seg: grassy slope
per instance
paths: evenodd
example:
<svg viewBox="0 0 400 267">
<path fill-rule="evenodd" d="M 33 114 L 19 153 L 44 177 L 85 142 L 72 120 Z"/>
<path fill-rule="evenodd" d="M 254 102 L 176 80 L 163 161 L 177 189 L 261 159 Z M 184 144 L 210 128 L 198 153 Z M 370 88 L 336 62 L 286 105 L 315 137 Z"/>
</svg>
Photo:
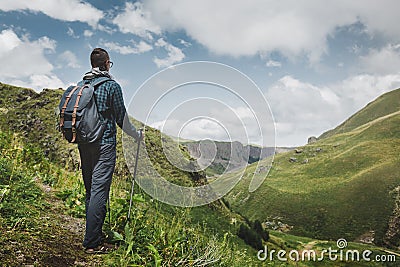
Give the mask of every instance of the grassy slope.
<svg viewBox="0 0 400 267">
<path fill-rule="evenodd" d="M 394 203 L 393 196 L 389 193 L 400 184 L 400 116 L 399 112 L 400 96 L 400 89 L 382 96 L 334 130 L 326 134 L 318 142 L 302 147 L 303 153 L 297 154 L 293 151 L 276 156 L 270 173 L 262 186 L 255 193 L 249 194 L 247 189 L 254 166 L 250 167 L 242 181 L 226 198 L 230 203 L 233 209 L 252 219 L 256 218 L 267 221 L 276 216 L 281 217 L 281 221 L 293 226 L 291 233 L 317 238 L 328 239 L 346 238 L 353 241 L 363 234 L 371 230 L 375 231 L 375 242 L 380 245 L 387 229 L 388 222 L 393 210 Z M 298 161 L 293 163 L 289 162 L 289 157 L 296 157 Z M 303 163 L 306 158 L 309 163 Z"/>
<path fill-rule="evenodd" d="M 254 251 L 234 235 L 237 226 L 230 224 L 230 220 L 234 217 L 240 221 L 240 217 L 230 212 L 217 203 L 204 207 L 184 210 L 175 208 L 155 202 L 147 201 L 141 204 L 135 204 L 135 219 L 132 226 L 134 250 L 128 253 L 129 246 L 121 246 L 119 250 L 103 259 L 109 266 L 118 266 L 128 264 L 150 264 L 160 258 L 163 265 L 178 261 L 183 258 L 176 258 L 177 249 L 182 250 L 183 243 L 177 248 L 177 241 L 186 236 L 186 244 L 190 245 L 195 248 L 188 256 L 203 257 L 205 252 L 210 258 L 219 256 L 226 266 L 259 266 Z M 26 173 L 26 181 L 32 181 L 32 175 L 39 176 L 58 191 L 63 194 L 68 193 L 65 203 L 71 213 L 77 216 L 82 216 L 83 190 L 78 168 L 79 158 L 76 147 L 60 140 L 60 134 L 55 130 L 56 118 L 54 114 L 54 109 L 62 92 L 61 90 L 45 90 L 40 95 L 29 89 L 19 88 L 0 84 L 1 107 L 0 112 L 0 129 L 5 132 L 10 131 L 15 133 L 24 145 L 33 145 L 38 147 L 38 151 L 51 165 L 50 169 L 40 168 L 36 174 Z M 117 230 L 124 220 L 126 212 L 126 196 L 130 175 L 125 165 L 119 143 L 117 165 L 112 190 L 112 223 Z M 160 154 L 160 133 L 152 129 L 148 129 L 147 138 L 150 138 L 152 159 L 168 178 L 178 183 L 191 184 L 192 174 L 183 173 L 170 166 L 164 156 Z M 268 247 L 287 249 L 295 248 L 301 249 L 314 240 L 286 235 L 273 232 Z M 31 240 L 27 240 L 18 236 L 28 229 L 19 227 L 13 232 L 8 232 L 6 239 L 16 242 L 36 242 Z M 30 220 L 35 224 L 30 230 L 36 233 L 43 232 L 39 217 L 33 215 Z M 79 260 L 81 256 L 79 250 L 75 256 L 69 247 L 68 258 Z M 42 244 L 51 246 L 52 242 L 44 235 Z M 40 205 L 49 205 L 49 200 L 37 199 Z M 11 215 L 7 218 L 1 209 L 2 217 L 8 220 L 19 220 Z M 149 249 L 148 244 L 153 245 L 158 252 L 153 252 Z M 9 227 L 0 220 L 0 227 Z M 229 243 L 225 241 L 224 235 L 228 235 Z M 246 206 L 245 210 L 251 210 L 253 206 Z M 11 251 L 10 264 L 14 258 Z M 18 197 L 10 201 L 19 201 Z M 14 196 L 9 192 L 7 196 Z M 165 138 L 169 142 L 173 140 Z M 58 235 L 57 230 L 53 234 Z"/>
<path fill-rule="evenodd" d="M 107 258 L 107 264 L 112 265 L 135 263 L 150 264 L 153 257 L 147 246 L 152 243 L 166 262 L 180 261 L 172 252 L 180 248 L 170 242 L 186 234 L 188 239 L 187 243 L 195 242 L 196 248 L 185 256 L 192 257 L 198 253 L 199 258 L 206 249 L 216 249 L 207 256 L 211 257 L 219 257 L 225 261 L 250 262 L 257 261 L 254 257 L 254 251 L 234 235 L 236 229 L 230 225 L 230 215 L 217 203 L 207 206 L 191 209 L 179 209 L 151 201 L 145 196 L 146 202 L 139 204 L 135 204 L 135 211 L 141 219 L 134 220 L 132 228 L 139 227 L 135 236 L 135 251 L 126 252 L 127 247 L 123 247 Z M 56 129 L 57 117 L 54 113 L 63 90 L 44 90 L 39 94 L 30 89 L 16 87 L 0 83 L 0 133 L 15 135 L 21 143 L 21 147 L 30 146 L 34 147 L 43 160 L 51 162 L 51 169 L 37 170 L 33 173 L 23 173 L 24 181 L 31 181 L 33 176 L 45 177 L 63 199 L 68 211 L 75 216 L 82 217 L 84 209 L 84 193 L 79 171 L 79 154 L 75 145 L 68 144 Z M 162 153 L 161 140 L 168 146 L 173 146 L 173 139 L 161 135 L 159 131 L 150 128 L 146 128 L 146 147 L 150 156 L 152 163 L 160 174 L 173 182 L 189 186 L 202 181 L 203 173 L 194 174 L 182 171 L 171 165 Z M 117 148 L 118 156 L 111 194 L 112 224 L 115 230 L 124 232 L 123 225 L 126 218 L 127 197 L 129 192 L 131 175 L 126 166 L 122 152 L 121 141 Z M 22 242 L 26 242 L 19 238 L 19 231 L 14 231 L 7 237 Z M 3 218 L 20 218 L 13 213 L 5 214 L 5 209 L 0 209 Z M 7 193 L 11 201 L 20 202 L 20 196 Z M 33 201 L 46 205 L 47 201 L 39 198 Z M 223 253 L 224 250 L 237 252 L 235 256 Z M 31 221 L 40 221 L 40 215 L 32 216 Z M 8 227 L 5 222 L 0 221 L 0 228 Z M 42 231 L 40 225 L 36 224 L 34 231 Z M 2 182 L 0 189 L 9 185 Z M 10 258 L 15 260 L 15 256 L 12 251 Z M 128 254 L 133 254 L 133 258 L 126 258 Z M 22 167 L 21 162 L 13 168 Z M 135 122 L 136 126 L 141 127 L 140 123 Z M 25 227 L 17 230 L 26 231 Z M 224 239 L 226 233 L 229 241 Z M 225 255 L 217 255 L 219 251 Z M 188 157 L 187 151 L 182 152 Z M 136 192 L 140 192 L 136 186 Z"/>
<path fill-rule="evenodd" d="M 400 96 L 400 90 L 394 90 L 389 92 L 382 95 L 375 100 L 371 102 L 365 107 L 355 114 L 348 119 L 337 127 L 333 129 L 322 134 L 319 138 L 325 138 L 334 135 L 334 134 L 347 132 L 376 119 L 398 111 L 400 110 L 400 104 L 399 100 Z"/>
</svg>

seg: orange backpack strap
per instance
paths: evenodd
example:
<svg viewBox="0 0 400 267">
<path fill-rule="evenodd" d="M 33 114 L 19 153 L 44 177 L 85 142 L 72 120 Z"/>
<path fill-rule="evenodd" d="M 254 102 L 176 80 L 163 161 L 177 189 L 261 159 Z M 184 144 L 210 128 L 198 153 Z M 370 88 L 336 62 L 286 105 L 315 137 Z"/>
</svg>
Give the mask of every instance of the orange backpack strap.
<svg viewBox="0 0 400 267">
<path fill-rule="evenodd" d="M 64 116 L 66 108 L 72 95 L 79 87 L 80 86 L 75 86 L 71 91 L 66 98 L 65 102 L 61 110 L 60 117 L 60 130 L 63 127 L 64 123 Z"/>
<path fill-rule="evenodd" d="M 77 95 L 77 98 L 74 107 L 72 115 L 72 129 L 73 137 L 71 141 L 72 142 L 74 142 L 76 138 L 76 126 L 75 128 L 76 120 L 76 116 L 77 110 L 79 107 L 79 102 L 82 95 L 82 93 L 84 89 L 89 87 L 89 85 L 86 85 L 82 86 Z"/>
</svg>

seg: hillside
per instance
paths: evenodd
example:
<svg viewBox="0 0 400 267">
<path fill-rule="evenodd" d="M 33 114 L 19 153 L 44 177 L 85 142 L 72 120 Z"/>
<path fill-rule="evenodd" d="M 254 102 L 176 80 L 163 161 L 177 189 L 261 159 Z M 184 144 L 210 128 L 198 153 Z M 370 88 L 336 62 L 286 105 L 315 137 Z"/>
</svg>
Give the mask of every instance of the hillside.
<svg viewBox="0 0 400 267">
<path fill-rule="evenodd" d="M 253 215 L 260 210 L 260 201 L 243 205 L 230 199 L 195 208 L 176 208 L 156 201 L 136 187 L 134 199 L 134 215 L 132 221 L 126 222 L 131 175 L 126 166 L 120 141 L 117 147 L 118 158 L 111 193 L 111 213 L 105 225 L 106 237 L 118 243 L 118 249 L 106 256 L 88 256 L 83 253 L 80 246 L 84 224 L 84 190 L 79 168 L 79 154 L 75 145 L 67 144 L 56 129 L 57 118 L 55 108 L 63 91 L 46 89 L 39 93 L 29 89 L 0 84 L 0 150 L 2 156 L 0 160 L 0 228 L 0 262 L 2 266 L 19 266 L 23 265 L 44 266 L 231 266 L 260 266 L 256 250 L 245 243 L 237 234 L 239 228 L 244 225 L 251 226 L 255 224 Z M 174 167 L 163 153 L 162 144 L 177 148 L 186 159 L 191 159 L 186 149 L 155 129 L 146 126 L 145 146 L 152 162 L 140 165 L 139 175 L 146 175 L 150 163 L 162 176 L 175 183 L 190 186 L 207 183 L 203 172 L 186 172 Z M 270 249 L 301 250 L 314 248 L 320 251 L 330 246 L 334 247 L 336 242 L 289 235 L 271 229 L 268 241 L 262 241 Z M 349 242 L 350 249 L 369 249 L 375 253 L 382 253 L 382 248 Z M 303 212 L 303 216 L 313 216 L 312 207 L 319 208 L 320 202 L 314 202 Z M 323 266 L 346 266 L 346 262 L 332 262 L 326 259 Z M 323 236 L 318 232 L 296 231 L 309 236 Z M 265 262 L 261 265 L 281 265 L 275 257 L 272 262 Z M 319 220 L 313 220 L 308 224 L 319 230 Z M 397 238 L 396 227 L 392 227 L 391 236 Z M 297 262 L 289 260 L 286 265 L 298 266 Z M 363 262 L 358 266 L 380 266 Z M 302 266 L 315 266 L 314 262 L 306 263 Z M 319 152 L 329 156 L 328 149 Z M 290 154 L 283 154 L 277 157 L 283 159 Z M 140 122 L 133 121 L 138 128 L 142 126 Z M 286 197 L 283 201 L 299 200 Z M 274 196 L 263 195 L 262 199 Z M 232 211 L 232 207 L 243 215 Z M 397 225 L 395 217 L 392 225 Z M 236 199 L 242 197 L 238 192 Z M 242 192 L 247 193 L 247 186 Z M 276 221 L 281 219 L 269 217 Z M 289 205 L 299 205 L 294 202 Z"/>
<path fill-rule="evenodd" d="M 80 171 L 79 154 L 76 145 L 68 144 L 56 129 L 57 121 L 56 109 L 63 90 L 44 89 L 40 94 L 31 89 L 16 87 L 0 83 L 0 149 L 2 157 L 0 161 L 0 229 L 4 233 L 0 239 L 0 262 L 8 266 L 39 263 L 39 266 L 55 266 L 86 265 L 85 256 L 80 248 L 81 231 L 69 230 L 83 227 L 84 221 L 75 219 L 84 217 L 84 189 Z M 247 254 L 248 246 L 236 236 L 236 226 L 229 224 L 232 216 L 219 202 L 193 209 L 176 208 L 153 200 L 136 186 L 134 200 L 134 220 L 126 225 L 126 216 L 128 207 L 131 176 L 124 159 L 121 141 L 117 146 L 117 163 L 111 191 L 111 224 L 105 223 L 108 238 L 118 241 L 120 248 L 103 259 L 109 265 L 125 266 L 130 264 L 149 265 L 156 261 L 166 265 L 195 261 L 205 265 L 209 262 L 218 262 L 222 265 L 229 266 L 234 262 L 254 262 L 253 252 Z M 203 172 L 185 172 L 173 166 L 162 152 L 162 145 L 178 147 L 171 138 L 150 127 L 146 127 L 145 146 L 151 162 L 140 162 L 138 175 L 145 175 L 148 164 L 152 165 L 157 172 L 168 180 L 180 185 L 191 186 L 206 183 Z M 183 156 L 189 159 L 190 155 L 180 146 Z M 235 258 L 230 255 L 231 251 L 237 251 Z M 140 122 L 133 121 L 138 128 L 142 126 Z M 122 138 L 119 130 L 118 139 Z M 49 211 L 47 207 L 55 208 Z M 64 255 L 59 251 L 66 251 Z"/>
<path fill-rule="evenodd" d="M 345 238 L 350 241 L 361 241 L 367 237 L 376 244 L 400 248 L 400 213 L 399 208 L 400 198 L 399 194 L 400 182 L 400 88 L 381 96 L 336 128 L 322 135 L 318 141 L 290 152 L 280 154 L 275 157 L 271 171 L 261 187 L 253 193 L 248 193 L 247 188 L 256 166 L 251 166 L 240 183 L 235 187 L 225 199 L 229 202 L 232 209 L 251 219 L 258 219 L 271 227 L 277 227 L 294 234 L 315 238 L 335 240 L 339 238 Z M 229 174 L 224 179 L 230 179 Z"/>
<path fill-rule="evenodd" d="M 336 134 L 343 133 L 353 130 L 358 127 L 374 120 L 396 112 L 400 111 L 400 101 L 399 103 L 400 95 L 400 90 L 394 90 L 389 92 L 382 95 L 355 114 L 341 124 L 335 128 L 324 133 L 318 138 L 323 139 L 332 136 Z"/>
<path fill-rule="evenodd" d="M 18 133 L 28 142 L 33 143 L 43 149 L 45 155 L 48 159 L 66 166 L 66 168 L 73 171 L 79 169 L 79 154 L 76 145 L 70 144 L 64 140 L 60 132 L 57 130 L 58 118 L 57 112 L 59 100 L 63 92 L 61 89 L 56 90 L 44 89 L 41 93 L 37 93 L 31 89 L 16 87 L 0 83 L 0 103 L 2 107 L 0 111 L 0 129 L 4 131 L 10 131 Z M 180 182 L 188 184 L 192 179 L 194 174 L 182 171 L 171 164 L 167 159 L 163 153 L 158 153 L 161 146 L 161 137 L 166 145 L 174 142 L 172 139 L 162 134 L 157 130 L 147 127 L 147 140 L 149 144 L 147 149 L 153 163 L 156 161 L 156 170 L 170 179 L 178 183 Z M 118 158 L 116 170 L 118 176 L 128 177 L 129 173 L 125 165 L 121 141 L 118 144 Z M 137 121 L 133 121 L 137 128 L 143 127 L 143 124 Z M 196 180 L 200 180 L 198 176 L 205 177 L 202 173 L 196 174 Z M 118 128 L 118 137 L 121 138 L 121 132 Z M 189 158 L 187 152 L 185 157 Z"/>
</svg>

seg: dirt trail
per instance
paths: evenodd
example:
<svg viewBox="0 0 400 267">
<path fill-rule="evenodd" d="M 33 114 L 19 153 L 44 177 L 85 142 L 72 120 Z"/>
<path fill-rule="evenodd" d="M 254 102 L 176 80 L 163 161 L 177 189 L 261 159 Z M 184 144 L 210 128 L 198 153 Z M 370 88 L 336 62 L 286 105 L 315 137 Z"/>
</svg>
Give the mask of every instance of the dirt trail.
<svg viewBox="0 0 400 267">
<path fill-rule="evenodd" d="M 84 253 L 81 243 L 84 233 L 84 220 L 71 217 L 71 216 L 64 214 L 63 205 L 62 201 L 56 198 L 50 187 L 43 186 L 43 191 L 45 192 L 44 201 L 48 203 L 48 208 L 42 210 L 35 223 L 36 227 L 20 230 L 17 224 L 13 229 L 3 232 L 4 238 L 0 245 L 0 262 L 2 266 L 55 266 L 59 267 L 68 266 L 101 266 L 101 255 L 88 255 Z"/>
</svg>

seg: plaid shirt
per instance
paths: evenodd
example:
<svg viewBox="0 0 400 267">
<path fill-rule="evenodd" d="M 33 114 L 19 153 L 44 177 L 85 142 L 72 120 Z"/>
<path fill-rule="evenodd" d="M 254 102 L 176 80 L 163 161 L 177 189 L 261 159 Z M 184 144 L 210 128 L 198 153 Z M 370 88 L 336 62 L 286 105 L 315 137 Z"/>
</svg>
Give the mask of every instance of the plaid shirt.
<svg viewBox="0 0 400 267">
<path fill-rule="evenodd" d="M 130 122 L 127 115 L 125 119 L 126 109 L 124 103 L 123 97 L 122 90 L 119 84 L 115 80 L 110 80 L 103 83 L 95 89 L 94 93 L 97 109 L 102 118 L 106 125 L 104 133 L 100 142 L 102 144 L 116 144 L 116 124 L 128 134 L 136 139 L 140 136 L 139 135 L 136 129 Z M 84 80 L 79 83 L 79 85 L 89 81 L 93 82 L 96 78 L 90 80 Z"/>
</svg>

